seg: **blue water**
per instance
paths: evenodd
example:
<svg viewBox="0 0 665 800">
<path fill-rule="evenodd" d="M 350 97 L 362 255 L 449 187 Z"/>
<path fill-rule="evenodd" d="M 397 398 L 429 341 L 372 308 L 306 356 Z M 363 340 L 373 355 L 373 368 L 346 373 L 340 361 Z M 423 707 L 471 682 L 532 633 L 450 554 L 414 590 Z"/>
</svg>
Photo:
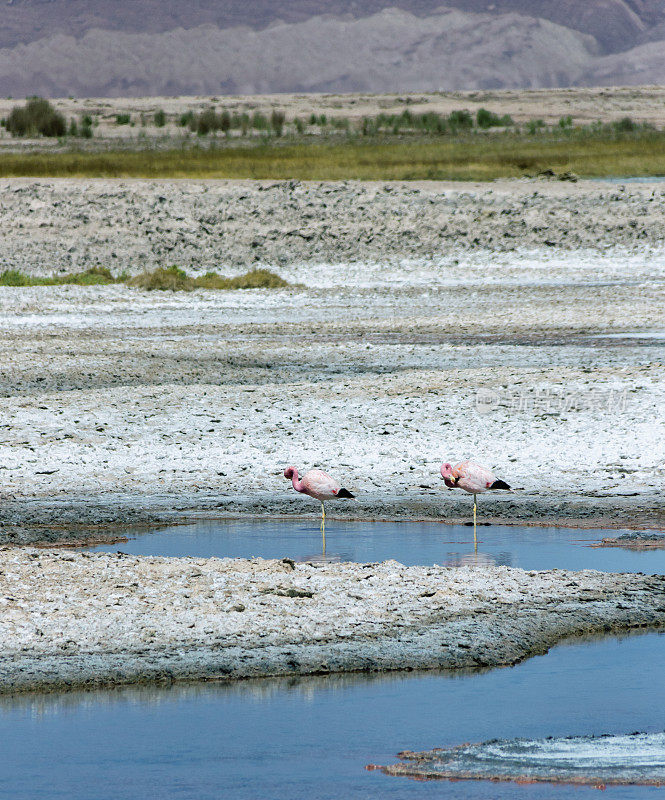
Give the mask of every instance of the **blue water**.
<svg viewBox="0 0 665 800">
<path fill-rule="evenodd" d="M 595 790 L 586 788 L 483 783 L 421 783 L 364 770 L 367 763 L 394 764 L 398 752 L 498 738 L 561 736 L 665 730 L 665 635 L 652 633 L 563 645 L 513 668 L 463 673 L 440 672 L 274 679 L 226 684 L 203 684 L 0 698 L 0 798 L 15 800 L 426 800 L 575 799 Z M 430 523 L 342 522 L 327 520 L 325 559 L 368 562 L 392 558 L 407 564 L 503 564 L 531 569 L 559 568 L 665 572 L 665 552 L 590 548 L 610 532 L 492 526 L 479 528 L 476 552 L 471 528 Z M 312 521 L 244 521 L 214 520 L 137 535 L 125 543 L 91 549 L 151 555 L 323 559 L 319 524 Z M 641 787 L 611 787 L 605 795 L 616 800 L 646 798 L 659 790 Z"/>
<path fill-rule="evenodd" d="M 470 527 L 445 525 L 433 522 L 343 522 L 329 519 L 326 525 L 326 559 L 331 560 L 370 562 L 393 559 L 407 565 L 448 564 L 495 564 L 531 569 L 594 569 L 606 571 L 665 573 L 665 550 L 633 551 L 615 548 L 595 548 L 588 546 L 606 536 L 616 536 L 620 531 L 495 526 L 478 528 L 478 549 L 474 552 L 473 531 Z M 163 529 L 157 532 L 135 536 L 127 542 L 90 548 L 97 551 L 123 552 L 131 554 L 168 556 L 292 558 L 296 560 L 322 559 L 322 541 L 318 522 L 285 520 L 265 521 L 214 520 Z"/>
<path fill-rule="evenodd" d="M 251 681 L 232 685 L 205 685 L 32 696 L 0 699 L 0 797 L 15 800 L 354 800 L 502 800 L 510 798 L 567 800 L 595 796 L 590 788 L 481 783 L 419 783 L 364 770 L 366 763 L 395 763 L 398 750 L 423 749 L 497 737 L 505 738 L 661 731 L 665 728 L 665 635 L 651 634 L 560 646 L 517 667 L 472 674 L 428 673 Z M 603 796 L 615 800 L 663 796 L 662 790 L 634 787 L 612 787 Z"/>
<path fill-rule="evenodd" d="M 628 183 L 648 183 L 661 182 L 665 181 L 665 176 L 649 176 L 637 177 L 625 176 L 623 177 L 618 177 L 596 178 L 592 180 L 603 182 L 623 184 Z"/>
</svg>

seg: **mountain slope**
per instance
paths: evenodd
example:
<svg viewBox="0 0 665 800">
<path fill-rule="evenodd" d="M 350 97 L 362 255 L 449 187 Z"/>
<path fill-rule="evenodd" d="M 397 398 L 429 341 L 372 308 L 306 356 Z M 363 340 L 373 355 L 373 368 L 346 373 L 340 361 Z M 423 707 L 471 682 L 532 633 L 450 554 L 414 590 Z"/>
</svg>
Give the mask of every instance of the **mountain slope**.
<svg viewBox="0 0 665 800">
<path fill-rule="evenodd" d="M 418 16 L 428 16 L 444 5 L 466 12 L 502 14 L 512 12 L 525 16 L 542 18 L 595 37 L 605 52 L 617 52 L 649 39 L 650 28 L 665 22 L 665 0 L 519 0 L 402 0 L 392 3 L 382 0 L 245 0 L 87 0 L 11 0 L 3 9 L 0 30 L 0 47 L 10 47 L 59 33 L 80 37 L 88 30 L 95 28 L 133 33 L 146 32 L 150 33 L 163 32 L 180 27 L 191 28 L 206 24 L 226 28 L 244 25 L 259 30 L 277 21 L 292 23 L 302 22 L 312 17 L 326 15 L 337 16 L 350 15 L 356 19 L 371 16 L 391 4 Z"/>
<path fill-rule="evenodd" d="M 317 17 L 298 24 L 277 24 L 261 31 L 240 28 L 223 30 L 210 26 L 157 34 L 130 34 L 90 31 L 78 41 L 60 34 L 27 46 L 0 51 L 0 93 L 60 95 L 66 92 L 76 95 L 106 96 L 160 94 L 244 94 L 289 91 L 401 91 L 430 89 L 559 86 L 578 81 L 597 47 L 594 39 L 546 21 L 513 15 L 479 15 L 450 11 L 423 18 L 395 9 L 358 20 Z"/>
<path fill-rule="evenodd" d="M 611 84 L 665 83 L 665 42 L 653 40 L 665 34 L 665 0 L 493 0 L 449 0 L 447 7 L 434 10 L 438 0 L 396 0 L 409 9 L 381 8 L 385 0 L 299 0 L 281 4 L 258 0 L 191 0 L 186 7 L 169 0 L 19 0 L 2 11 L 7 18 L 0 31 L 0 94 L 18 96 L 37 94 L 48 96 L 111 96 L 159 94 L 204 94 L 309 91 L 389 91 L 547 87 Z M 311 15 L 324 8 L 328 13 Z"/>
</svg>

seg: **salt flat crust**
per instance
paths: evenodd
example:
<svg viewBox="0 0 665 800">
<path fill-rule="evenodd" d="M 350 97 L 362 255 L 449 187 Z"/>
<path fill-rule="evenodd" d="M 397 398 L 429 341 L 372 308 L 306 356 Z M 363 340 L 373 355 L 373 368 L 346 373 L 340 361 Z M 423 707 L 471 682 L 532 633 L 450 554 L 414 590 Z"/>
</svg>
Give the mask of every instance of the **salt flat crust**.
<svg viewBox="0 0 665 800">
<path fill-rule="evenodd" d="M 124 555 L 50 552 L 8 548 L 0 552 L 0 691 L 14 691 L 177 680 L 253 677 L 336 672 L 509 665 L 545 650 L 566 636 L 653 627 L 665 624 L 665 577 L 565 571 L 530 572 L 504 567 L 406 567 L 394 561 L 372 564 L 313 564 L 266 560 L 132 557 Z"/>
</svg>

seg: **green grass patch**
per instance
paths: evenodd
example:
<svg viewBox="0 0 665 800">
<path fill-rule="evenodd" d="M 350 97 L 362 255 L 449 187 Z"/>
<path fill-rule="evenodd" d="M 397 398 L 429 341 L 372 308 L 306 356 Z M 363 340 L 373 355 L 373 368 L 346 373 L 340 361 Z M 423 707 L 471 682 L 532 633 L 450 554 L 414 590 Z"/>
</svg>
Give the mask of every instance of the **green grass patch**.
<svg viewBox="0 0 665 800">
<path fill-rule="evenodd" d="M 461 137 L 352 138 L 344 141 L 281 143 L 274 141 L 244 146 L 134 151 L 31 153 L 7 153 L 0 156 L 0 177 L 20 176 L 33 177 L 282 179 L 317 180 L 484 180 L 531 175 L 543 170 L 571 171 L 583 177 L 638 176 L 665 175 L 665 132 L 653 130 L 619 131 L 582 132 L 504 133 L 472 134 Z"/>
<path fill-rule="evenodd" d="M 158 268 L 152 271 L 146 271 L 128 279 L 127 285 L 149 291 L 157 290 L 183 291 L 189 291 L 195 288 L 194 281 L 185 271 L 177 267 L 173 266 L 166 268 Z"/>
<path fill-rule="evenodd" d="M 116 277 L 106 268 L 96 267 L 83 272 L 45 277 L 33 277 L 16 270 L 7 270 L 0 274 L 0 286 L 18 287 L 68 285 L 102 285 L 123 283 L 129 286 L 149 291 L 155 290 L 188 291 L 200 288 L 204 289 L 227 290 L 262 288 L 285 288 L 291 286 L 288 282 L 268 269 L 255 269 L 230 279 L 212 271 L 196 278 L 189 275 L 182 269 L 173 266 L 144 272 L 136 276 L 129 276 L 124 273 Z"/>
<path fill-rule="evenodd" d="M 29 276 L 17 270 L 7 270 L 0 274 L 0 286 L 22 287 L 27 286 L 48 286 L 74 284 L 72 285 L 101 285 L 118 283 L 124 280 L 123 276 L 115 278 L 107 268 L 95 267 L 82 272 L 42 277 Z"/>
</svg>

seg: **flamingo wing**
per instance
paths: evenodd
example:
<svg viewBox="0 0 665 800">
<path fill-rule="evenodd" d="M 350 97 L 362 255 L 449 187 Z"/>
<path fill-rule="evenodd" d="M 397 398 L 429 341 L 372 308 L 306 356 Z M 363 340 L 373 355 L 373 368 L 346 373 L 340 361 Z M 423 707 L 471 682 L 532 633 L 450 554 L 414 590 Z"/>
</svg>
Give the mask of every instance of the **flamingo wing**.
<svg viewBox="0 0 665 800">
<path fill-rule="evenodd" d="M 474 462 L 470 461 L 464 461 L 456 465 L 453 469 L 453 475 L 457 478 L 456 485 L 470 493 L 481 493 L 489 490 L 496 480 L 496 476 L 489 470 Z"/>
<path fill-rule="evenodd" d="M 309 470 L 303 477 L 302 480 L 306 493 L 315 498 L 321 500 L 332 499 L 336 498 L 341 487 L 340 483 L 325 472 L 317 469 Z"/>
</svg>

